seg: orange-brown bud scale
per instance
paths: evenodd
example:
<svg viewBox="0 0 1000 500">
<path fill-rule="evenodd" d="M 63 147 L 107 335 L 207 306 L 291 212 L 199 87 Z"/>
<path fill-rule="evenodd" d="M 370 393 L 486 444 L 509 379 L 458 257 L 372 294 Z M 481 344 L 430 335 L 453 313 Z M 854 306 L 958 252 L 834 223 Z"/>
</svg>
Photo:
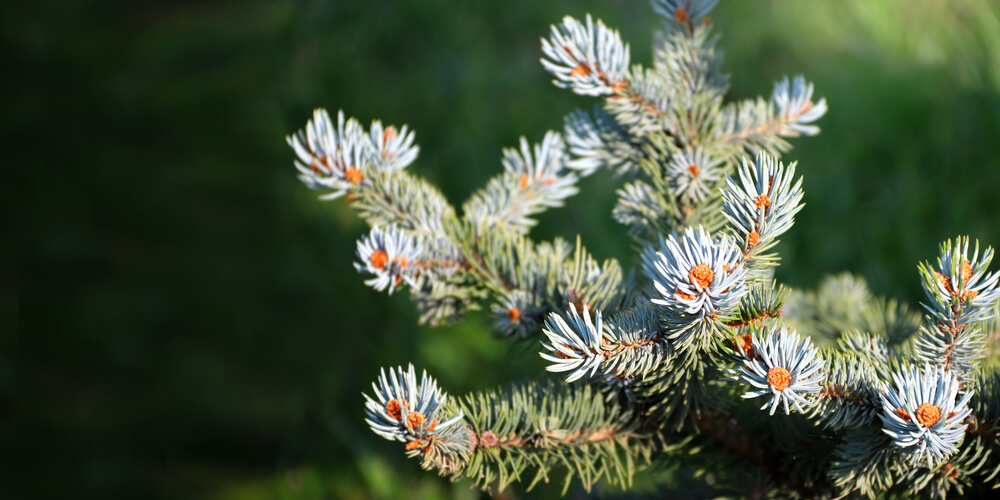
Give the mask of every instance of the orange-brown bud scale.
<svg viewBox="0 0 1000 500">
<path fill-rule="evenodd" d="M 916 409 L 916 418 L 919 423 L 926 427 L 929 427 L 937 423 L 941 417 L 941 412 L 940 408 L 930 403 L 923 403 Z"/>
<path fill-rule="evenodd" d="M 555 183 L 557 179 L 553 178 L 547 178 L 544 182 L 545 185 L 550 185 Z"/>
<path fill-rule="evenodd" d="M 408 267 L 409 263 L 405 256 L 400 256 L 396 258 L 395 258 L 393 262 L 399 267 L 404 269 Z"/>
<path fill-rule="evenodd" d="M 737 350 L 743 352 L 747 358 L 754 359 L 756 356 L 755 350 L 753 345 L 752 334 L 748 334 L 744 335 L 739 335 L 734 339 Z"/>
<path fill-rule="evenodd" d="M 688 170 L 691 174 L 693 176 L 697 176 L 699 172 L 699 167 L 696 165 L 689 165 Z"/>
<path fill-rule="evenodd" d="M 910 416 L 904 408 L 900 407 L 896 409 L 896 413 L 898 417 L 908 422 L 912 422 L 912 420 Z"/>
<path fill-rule="evenodd" d="M 423 445 L 423 440 L 420 439 L 416 440 L 412 440 L 406 443 L 405 449 L 409 451 L 410 450 L 421 448 Z"/>
<path fill-rule="evenodd" d="M 519 321 L 521 317 L 521 313 L 520 309 L 516 308 L 511 308 L 507 311 L 506 315 L 510 321 L 515 322 Z"/>
<path fill-rule="evenodd" d="M 402 418 L 401 415 L 401 402 L 397 399 L 392 399 L 385 404 L 385 408 L 387 415 L 394 419 L 398 420 Z"/>
<path fill-rule="evenodd" d="M 525 189 L 528 183 L 529 179 L 529 177 L 527 173 L 523 173 L 521 177 L 519 182 L 519 186 L 521 190 Z"/>
<path fill-rule="evenodd" d="M 377 269 L 381 270 L 385 268 L 389 261 L 388 256 L 386 252 L 382 250 L 375 250 L 371 255 L 369 259 L 371 265 Z"/>
<path fill-rule="evenodd" d="M 687 22 L 688 12 L 685 8 L 681 7 L 677 7 L 675 11 L 674 17 L 678 22 L 683 23 Z"/>
<path fill-rule="evenodd" d="M 701 263 L 692 267 L 692 268 L 689 272 L 689 279 L 692 284 L 697 284 L 702 288 L 706 288 L 714 281 L 714 272 L 706 263 Z"/>
<path fill-rule="evenodd" d="M 941 467 L 942 474 L 943 473 L 949 478 L 956 478 L 959 474 L 959 470 L 952 465 L 950 462 Z"/>
<path fill-rule="evenodd" d="M 581 77 L 589 75 L 591 73 L 591 69 L 585 64 L 582 63 L 577 66 L 571 71 L 570 76 L 575 77 Z"/>
<path fill-rule="evenodd" d="M 410 411 L 406 418 L 406 423 L 408 428 L 413 429 L 419 429 L 425 422 L 425 417 L 420 412 L 414 411 Z"/>
<path fill-rule="evenodd" d="M 754 230 L 748 234 L 747 239 L 747 244 L 748 248 L 752 248 L 756 246 L 759 242 L 759 235 L 758 231 Z"/>
<path fill-rule="evenodd" d="M 954 294 L 950 277 L 941 273 L 935 272 L 935 276 L 945 289 L 950 293 Z"/>
<path fill-rule="evenodd" d="M 769 369 L 767 376 L 767 381 L 771 387 L 778 391 L 783 391 L 791 384 L 791 376 L 787 369 L 780 367 L 773 367 Z"/>
<path fill-rule="evenodd" d="M 350 182 L 356 184 L 361 183 L 363 179 L 363 175 L 359 169 L 355 167 L 347 167 L 344 172 L 345 178 Z"/>
<path fill-rule="evenodd" d="M 394 153 L 391 151 L 385 150 L 388 144 L 395 136 L 396 132 L 393 126 L 389 126 L 383 131 L 382 138 L 382 146 L 383 150 L 382 155 L 383 158 L 391 157 Z"/>
<path fill-rule="evenodd" d="M 330 170 L 330 166 L 327 161 L 326 157 L 318 157 L 311 163 L 310 168 L 316 172 L 325 175 L 329 174 Z"/>
<path fill-rule="evenodd" d="M 495 447 L 499 444 L 499 440 L 495 433 L 491 431 L 487 430 L 479 436 L 479 446 L 483 448 L 491 448 Z"/>
<path fill-rule="evenodd" d="M 770 209 L 771 205 L 771 200 L 766 194 L 762 194 L 757 197 L 755 201 L 755 205 L 758 210 L 762 209 L 766 211 Z"/>
<path fill-rule="evenodd" d="M 935 272 L 935 276 L 941 284 L 950 294 L 955 295 L 959 293 L 954 286 L 950 276 L 941 273 Z M 972 276 L 972 271 L 971 262 L 967 259 L 963 259 L 963 265 L 961 273 L 961 278 L 966 284 Z M 978 294 L 974 291 L 966 290 L 961 292 L 960 299 L 962 301 L 966 301 L 970 299 L 974 299 Z"/>
<path fill-rule="evenodd" d="M 569 359 L 570 357 L 569 355 L 559 350 L 555 350 L 555 355 L 563 359 Z M 563 347 L 573 351 L 580 352 L 580 350 L 568 344 L 563 344 Z"/>
</svg>

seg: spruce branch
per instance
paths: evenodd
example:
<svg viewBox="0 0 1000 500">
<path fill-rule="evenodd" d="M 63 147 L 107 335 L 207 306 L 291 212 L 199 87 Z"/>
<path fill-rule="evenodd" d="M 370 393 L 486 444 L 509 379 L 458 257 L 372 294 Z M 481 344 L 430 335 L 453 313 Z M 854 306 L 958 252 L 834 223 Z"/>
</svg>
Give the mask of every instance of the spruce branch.
<svg viewBox="0 0 1000 500">
<path fill-rule="evenodd" d="M 800 135 L 816 135 L 819 131 L 819 127 L 810 124 L 825 114 L 828 107 L 824 98 L 815 103 L 811 100 L 814 90 L 812 84 L 806 82 L 802 76 L 796 76 L 790 84 L 787 78 L 775 83 L 769 102 L 759 98 L 729 105 L 723 108 L 720 117 L 718 132 L 720 141 L 736 144 L 753 151 L 764 151 L 776 156 L 791 147 L 783 137 L 796 137 Z"/>
<path fill-rule="evenodd" d="M 626 131 L 631 136 L 643 138 L 663 130 L 669 131 L 671 137 L 676 137 L 675 126 L 671 120 L 674 103 L 664 84 L 654 71 L 635 64 L 627 76 L 628 80 L 622 80 L 612 89 L 616 92 L 605 99 L 605 108 Z"/>
<path fill-rule="evenodd" d="M 641 140 L 631 134 L 605 111 L 600 106 L 594 106 L 593 118 L 586 112 L 578 110 L 568 115 L 565 119 L 564 136 L 572 157 L 567 163 L 568 168 L 579 171 L 581 176 L 586 176 L 601 168 L 615 171 L 618 176 L 633 173 L 638 169 L 637 163 L 642 156 Z"/>
<path fill-rule="evenodd" d="M 837 339 L 837 345 L 843 352 L 852 353 L 862 359 L 866 360 L 869 364 L 877 369 L 887 367 L 890 363 L 894 353 L 890 353 L 887 341 L 882 337 L 878 335 L 865 332 L 852 331 L 846 333 Z M 881 375 L 887 372 L 880 372 Z"/>
<path fill-rule="evenodd" d="M 623 43 L 618 32 L 610 29 L 599 20 L 596 25 L 588 14 L 585 24 L 569 16 L 565 17 L 562 24 L 551 28 L 552 33 L 548 39 L 542 39 L 542 51 L 546 57 L 541 59 L 542 66 L 557 78 L 552 82 L 559 87 L 572 89 L 575 93 L 594 96 L 618 93 L 626 83 L 630 54 L 628 45 Z"/>
<path fill-rule="evenodd" d="M 550 243 L 535 244 L 518 232 L 508 228 L 480 234 L 473 226 L 466 226 L 457 239 L 471 242 L 462 246 L 461 253 L 467 265 L 468 277 L 483 296 L 493 297 L 496 303 L 491 307 L 497 334 L 519 338 L 528 338 L 538 333 L 536 325 L 540 325 L 549 312 L 557 310 L 568 302 L 575 303 L 580 311 L 585 305 L 600 309 L 619 308 L 626 295 L 628 284 L 624 279 L 620 266 L 612 259 L 599 264 L 577 240 L 575 248 L 559 238 Z"/>
<path fill-rule="evenodd" d="M 979 439 L 973 439 L 948 461 L 938 466 L 929 469 L 919 468 L 911 468 L 905 477 L 908 484 L 907 494 L 915 495 L 922 494 L 935 498 L 945 498 L 950 491 L 954 490 L 956 494 L 961 495 L 977 480 L 976 476 L 987 466 L 993 450 L 988 446 L 983 445 Z"/>
<path fill-rule="evenodd" d="M 390 293 L 404 281 L 413 288 L 420 288 L 416 281 L 419 274 L 417 262 L 422 256 L 420 243 L 394 226 L 390 226 L 384 230 L 378 227 L 373 227 L 368 236 L 358 242 L 357 255 L 360 261 L 354 265 L 360 273 L 373 275 L 372 279 L 366 280 L 366 284 L 380 291 L 388 289 Z"/>
<path fill-rule="evenodd" d="M 736 304 L 747 291 L 743 281 L 746 271 L 738 258 L 738 249 L 729 239 L 714 239 L 702 228 L 688 229 L 680 239 L 672 235 L 666 241 L 666 252 L 659 252 L 651 264 L 656 273 L 651 277 L 659 296 L 651 302 L 681 311 L 692 320 L 718 316 L 720 310 Z"/>
<path fill-rule="evenodd" d="M 494 329 L 500 336 L 526 338 L 533 336 L 537 332 L 538 319 L 543 315 L 544 307 L 539 305 L 540 301 L 538 296 L 523 290 L 518 289 L 509 291 L 501 296 L 499 300 L 491 306 Z"/>
<path fill-rule="evenodd" d="M 784 303 L 787 299 L 790 291 L 781 285 L 773 281 L 769 283 L 756 283 L 749 286 L 747 292 L 740 301 L 734 318 L 725 322 L 727 327 L 737 330 L 752 325 L 758 324 L 765 321 L 778 318 L 781 316 Z"/>
<path fill-rule="evenodd" d="M 929 322 L 922 326 L 915 342 L 917 356 L 929 363 L 938 364 L 945 370 L 954 372 L 961 378 L 974 370 L 979 363 L 985 352 L 985 338 L 976 326 L 964 325 L 954 329 Z"/>
<path fill-rule="evenodd" d="M 794 222 L 794 216 L 802 207 L 801 177 L 792 185 L 795 169 L 795 162 L 786 167 L 764 153 L 758 153 L 753 164 L 744 160 L 739 171 L 739 183 L 727 174 L 727 187 L 723 194 L 723 210 L 729 225 L 729 229 L 740 246 L 743 260 L 756 271 L 755 275 L 760 276 L 760 271 L 776 264 L 776 256 L 765 253 L 777 244 L 777 237 L 787 231 Z"/>
<path fill-rule="evenodd" d="M 603 352 L 604 336 L 604 328 L 601 311 L 595 311 L 593 321 L 588 307 L 584 304 L 582 313 L 578 313 L 576 307 L 571 305 L 567 312 L 566 319 L 557 314 L 552 313 L 546 321 L 544 333 L 548 339 L 548 343 L 543 342 L 543 346 L 554 354 L 541 353 L 542 358 L 552 363 L 545 368 L 553 372 L 570 372 L 565 381 L 572 382 L 586 375 L 594 375 L 605 357 Z"/>
<path fill-rule="evenodd" d="M 699 15 L 702 6 L 695 6 L 694 12 L 689 5 L 683 26 L 677 17 L 668 18 L 661 30 L 657 32 L 654 44 L 654 70 L 661 76 L 673 93 L 690 105 L 700 101 L 712 107 L 718 106 L 719 101 L 728 89 L 730 77 L 721 71 L 722 55 L 715 47 L 716 39 L 711 32 L 711 27 L 706 16 Z M 684 5 L 678 5 L 671 10 L 682 13 L 686 11 Z"/>
<path fill-rule="evenodd" d="M 504 173 L 490 181 L 484 189 L 474 195 L 463 207 L 466 220 L 474 224 L 482 232 L 489 231 L 501 226 L 510 227 L 525 234 L 536 222 L 530 217 L 550 207 L 562 206 L 563 200 L 579 192 L 575 185 L 579 177 L 565 168 L 566 156 L 565 145 L 559 133 L 549 131 L 541 143 L 531 148 L 526 139 L 522 137 L 519 150 L 507 149 L 503 151 Z"/>
<path fill-rule="evenodd" d="M 903 450 L 903 456 L 912 463 L 926 462 L 929 467 L 954 453 L 964 437 L 967 427 L 963 423 L 972 411 L 967 407 L 973 393 L 967 392 L 958 399 L 960 388 L 958 378 L 946 371 L 930 367 L 922 371 L 916 367 L 893 374 L 894 385 L 885 384 L 882 390 L 882 401 L 883 411 L 880 417 L 884 424 L 884 432 L 892 438 L 894 443 Z"/>
<path fill-rule="evenodd" d="M 653 0 L 652 5 L 655 12 L 664 18 L 668 25 L 683 30 L 689 30 L 703 21 L 707 19 L 708 14 L 715 6 L 719 0 Z"/>
<path fill-rule="evenodd" d="M 685 205 L 694 206 L 702 204 L 718 187 L 724 171 L 724 162 L 718 155 L 712 154 L 700 147 L 695 148 L 682 151 L 673 157 L 667 169 L 667 174 L 672 187 L 672 194 Z"/>
<path fill-rule="evenodd" d="M 617 313 L 608 323 L 605 332 L 605 362 L 601 368 L 606 374 L 619 378 L 643 377 L 663 367 L 669 360 L 672 354 L 672 347 L 667 339 L 667 332 L 661 327 L 656 309 L 649 304 Z"/>
<path fill-rule="evenodd" d="M 831 465 L 829 475 L 834 484 L 843 492 L 842 496 L 847 496 L 850 492 L 857 491 L 870 498 L 874 498 L 892 488 L 901 478 L 903 469 L 900 465 L 896 447 L 891 446 L 891 440 L 888 436 L 876 429 L 861 427 L 850 430 L 835 452 L 834 459 Z"/>
<path fill-rule="evenodd" d="M 970 402 L 973 419 L 969 424 L 969 433 L 985 438 L 995 440 L 1000 439 L 1000 400 L 988 396 L 1000 393 L 1000 371 L 992 367 L 978 372 L 973 379 L 969 381 L 973 396 Z"/>
<path fill-rule="evenodd" d="M 923 305 L 933 319 L 949 329 L 955 329 L 961 326 L 989 319 L 993 314 L 992 307 L 1000 297 L 1000 289 L 996 288 L 1000 278 L 1000 272 L 986 273 L 994 254 L 993 247 L 987 247 L 980 258 L 978 240 L 975 244 L 973 255 L 969 256 L 970 239 L 966 236 L 944 242 L 941 246 L 941 251 L 936 268 L 929 263 L 922 263 L 919 267 L 922 278 L 922 286 L 931 303 Z"/>
<path fill-rule="evenodd" d="M 844 354 L 827 348 L 819 352 L 824 362 L 826 377 L 820 384 L 817 403 L 810 412 L 810 416 L 821 420 L 826 425 L 836 429 L 849 430 L 868 426 L 877 421 L 877 417 L 883 408 L 880 397 L 881 379 L 877 366 L 879 362 L 849 352 Z"/>
<path fill-rule="evenodd" d="M 749 398 L 770 395 L 771 399 L 761 407 L 762 410 L 769 407 L 769 414 L 773 415 L 780 402 L 786 414 L 790 414 L 789 401 L 800 413 L 805 411 L 803 407 L 813 404 L 803 395 L 821 392 L 820 383 L 825 377 L 823 359 L 818 356 L 808 337 L 800 339 L 796 332 L 777 327 L 772 327 L 752 336 L 752 344 L 740 350 L 739 361 L 743 366 L 737 371 L 738 377 L 754 388 L 745 393 L 742 397 Z"/>
<path fill-rule="evenodd" d="M 388 399 L 402 392 L 391 385 L 398 380 L 382 376 L 376 389 L 377 399 L 367 397 L 371 417 L 368 424 L 386 437 L 407 441 L 408 454 L 421 458 L 426 468 L 436 469 L 443 475 L 472 478 L 477 486 L 497 492 L 504 490 L 514 480 L 526 480 L 529 489 L 540 480 L 548 481 L 553 469 L 558 467 L 567 469 L 564 492 L 575 475 L 588 488 L 601 479 L 627 488 L 636 470 L 649 462 L 655 444 L 654 433 L 640 430 L 634 416 L 628 410 L 606 400 L 590 386 L 567 386 L 560 384 L 533 383 L 513 387 L 507 390 L 470 394 L 457 402 L 424 410 L 427 415 L 456 414 L 443 425 L 423 424 L 423 430 L 415 430 L 408 422 L 419 420 L 417 410 L 396 418 L 397 408 L 409 408 L 412 404 L 392 404 L 403 399 Z M 426 378 L 409 395 L 417 394 L 431 403 L 442 400 L 426 396 L 435 390 L 433 381 Z M 388 426 L 393 432 L 381 431 Z M 534 473 L 528 482 L 528 472 Z"/>
<path fill-rule="evenodd" d="M 373 431 L 387 439 L 408 442 L 418 441 L 438 433 L 462 420 L 461 413 L 446 420 L 438 421 L 439 412 L 446 403 L 447 395 L 438 389 L 436 382 L 424 372 L 418 384 L 414 368 L 411 364 L 406 371 L 401 367 L 390 370 L 387 376 L 384 368 L 377 382 L 372 384 L 373 396 L 365 395 L 366 421 Z"/>
<path fill-rule="evenodd" d="M 595 311 L 592 323 L 589 308 L 584 305 L 582 314 L 578 314 L 577 308 L 571 305 L 565 316 L 552 313 L 546 321 L 544 332 L 548 342 L 543 342 L 543 347 L 553 354 L 541 353 L 541 357 L 552 363 L 545 368 L 554 372 L 570 372 L 566 377 L 568 383 L 585 376 L 608 375 L 624 381 L 637 376 L 644 376 L 662 368 L 671 356 L 672 348 L 667 339 L 667 332 L 660 327 L 658 314 L 652 306 L 642 306 L 624 311 L 605 323 L 600 311 Z"/>
<path fill-rule="evenodd" d="M 535 469 L 534 478 L 525 481 L 531 486 L 541 480 L 547 480 L 553 467 L 567 468 L 564 491 L 575 474 L 587 489 L 601 479 L 627 488 L 636 469 L 648 462 L 655 442 L 651 434 L 639 430 L 631 412 L 607 401 L 590 386 L 567 386 L 560 384 L 528 384 L 500 392 L 492 391 L 466 397 L 462 405 L 477 439 L 478 445 L 464 475 L 476 479 L 478 485 L 486 487 L 497 481 L 497 492 L 523 474 L 528 467 Z"/>
<path fill-rule="evenodd" d="M 514 481 L 546 482 L 559 468 L 589 488 L 600 480 L 627 488 L 636 470 L 656 458 L 665 462 L 704 453 L 702 472 L 725 473 L 718 465 L 748 459 L 751 470 L 726 474 L 730 485 L 754 495 L 820 496 L 925 493 L 940 496 L 1000 480 L 1000 365 L 989 355 L 997 350 L 1000 273 L 988 271 L 994 250 L 971 248 L 968 236 L 943 243 L 937 265 L 919 264 L 920 277 L 928 299 L 924 318 L 896 300 L 874 296 L 863 279 L 846 274 L 826 279 L 816 292 L 791 291 L 773 279 L 778 238 L 791 228 L 804 196 L 794 162 L 784 166 L 776 157 L 790 148 L 787 138 L 816 134 L 827 104 L 803 77 L 778 81 L 770 97 L 725 103 L 729 83 L 708 15 L 716 0 L 652 0 L 662 20 L 651 66 L 631 65 L 629 46 L 600 20 L 565 18 L 542 42 L 542 65 L 559 87 L 603 99 L 592 113 L 574 112 L 565 118 L 563 134 L 548 132 L 540 142 L 503 150 L 503 170 L 464 204 L 461 218 L 436 188 L 406 170 L 419 154 L 411 130 L 375 122 L 366 130 L 357 120 L 317 110 L 302 130 L 288 137 L 300 180 L 329 199 L 344 197 L 372 229 L 358 241 L 356 269 L 379 292 L 407 288 L 424 322 L 440 325 L 488 303 L 495 334 L 518 340 L 540 338 L 548 370 L 565 374 L 566 381 L 527 382 L 509 389 L 449 398 L 426 373 L 418 381 L 414 367 L 384 370 L 365 399 L 365 419 L 377 435 L 404 442 L 405 453 L 450 479 L 472 478 L 478 486 L 497 493 Z M 578 180 L 603 168 L 624 179 L 612 214 L 636 240 L 640 273 L 623 271 L 617 260 L 597 261 L 578 239 L 536 242 L 529 236 L 537 215 L 576 194 Z M 763 408 L 745 400 L 767 395 Z"/>
<path fill-rule="evenodd" d="M 323 199 L 334 199 L 344 195 L 352 186 L 366 181 L 363 170 L 368 170 L 372 167 L 371 162 L 376 155 L 368 139 L 358 121 L 354 119 L 346 120 L 342 111 L 338 113 L 338 120 L 336 128 L 326 111 L 321 109 L 314 112 L 313 119 L 309 121 L 304 129 L 293 135 L 286 137 L 286 141 L 295 151 L 297 158 L 295 165 L 299 172 L 299 178 L 308 186 L 314 189 L 331 190 L 330 194 L 324 196 Z"/>
<path fill-rule="evenodd" d="M 618 201 L 612 212 L 613 218 L 619 223 L 630 226 L 629 233 L 638 238 L 651 237 L 662 233 L 665 228 L 663 221 L 668 220 L 669 203 L 662 193 L 644 181 L 635 181 L 627 184 L 617 191 Z"/>
<path fill-rule="evenodd" d="M 325 110 L 316 110 L 313 118 L 304 129 L 286 139 L 297 155 L 295 165 L 299 172 L 299 177 L 309 188 L 331 192 L 320 198 L 330 200 L 346 195 L 363 218 L 372 226 L 398 225 L 403 228 L 435 235 L 442 232 L 445 219 L 454 218 L 454 211 L 438 190 L 402 170 L 416 158 L 419 148 L 413 145 L 413 134 L 404 126 L 398 134 L 392 126 L 383 128 L 381 122 L 374 121 L 370 133 L 366 134 L 359 122 L 355 118 L 346 119 L 342 111 L 338 113 L 338 120 L 336 128 Z"/>
<path fill-rule="evenodd" d="M 931 303 L 923 305 L 929 315 L 916 341 L 918 356 L 930 363 L 939 363 L 945 371 L 954 371 L 960 379 L 973 371 L 985 352 L 985 337 L 980 330 L 980 322 L 991 319 L 995 312 L 994 306 L 1000 297 L 1000 289 L 996 288 L 1000 276 L 997 272 L 986 274 L 994 252 L 989 246 L 980 258 L 978 240 L 971 258 L 969 257 L 969 237 L 961 237 L 943 242 L 936 270 L 928 262 L 919 265 L 923 288 Z"/>
</svg>

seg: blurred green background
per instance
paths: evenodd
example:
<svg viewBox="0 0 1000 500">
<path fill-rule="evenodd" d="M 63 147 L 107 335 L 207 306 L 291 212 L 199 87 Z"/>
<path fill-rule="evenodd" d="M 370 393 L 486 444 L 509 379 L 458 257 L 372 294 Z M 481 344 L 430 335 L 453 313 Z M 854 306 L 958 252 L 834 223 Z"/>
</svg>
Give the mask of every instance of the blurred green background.
<svg viewBox="0 0 1000 500">
<path fill-rule="evenodd" d="M 589 12 L 621 30 L 636 62 L 649 63 L 655 19 L 646 0 L 464 1 L 460 0 L 169 2 L 67 2 L 44 0 L 3 6 L 4 168 L 26 184 L 9 194 L 7 253 L 17 264 L 6 273 L 0 404 L 0 498 L 297 499 L 342 498 L 477 498 L 466 484 L 452 485 L 403 457 L 401 446 L 370 434 L 362 419 L 362 392 L 383 365 L 413 363 L 432 372 L 450 393 L 459 394 L 541 374 L 534 348 L 490 340 L 482 314 L 452 328 L 421 328 L 405 295 L 389 297 L 366 288 L 352 266 L 355 241 L 366 230 L 341 201 L 326 203 L 297 182 L 284 136 L 303 126 L 315 106 L 414 127 L 422 154 L 411 170 L 436 182 L 456 205 L 500 169 L 499 153 L 522 135 L 538 141 L 546 129 L 560 129 L 564 115 L 593 101 L 555 88 L 539 63 L 539 38 L 565 14 L 581 17 Z M 713 14 L 736 99 L 770 93 L 772 82 L 786 75 L 805 74 L 831 105 L 818 137 L 793 140 L 805 183 L 806 206 L 780 248 L 785 260 L 778 277 L 792 286 L 814 287 L 825 274 L 849 269 L 867 279 L 876 293 L 920 301 L 916 262 L 934 257 L 939 241 L 963 233 L 1000 246 L 996 199 L 1000 184 L 1000 9 L 995 0 L 722 1 Z M 609 173 L 583 181 L 583 193 L 543 217 L 537 238 L 580 235 L 598 258 L 617 256 L 630 263 L 624 231 L 609 218 L 614 196 Z"/>
</svg>

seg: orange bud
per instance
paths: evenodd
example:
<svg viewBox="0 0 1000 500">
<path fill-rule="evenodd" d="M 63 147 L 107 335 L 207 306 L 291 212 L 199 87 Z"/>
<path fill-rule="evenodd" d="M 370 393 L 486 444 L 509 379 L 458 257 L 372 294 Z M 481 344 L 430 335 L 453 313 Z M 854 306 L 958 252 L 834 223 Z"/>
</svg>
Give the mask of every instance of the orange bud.
<svg viewBox="0 0 1000 500">
<path fill-rule="evenodd" d="M 582 64 L 582 63 L 577 66 L 571 71 L 570 76 L 575 77 L 581 77 L 589 75 L 591 72 L 590 68 L 586 64 Z"/>
<path fill-rule="evenodd" d="M 384 269 L 389 260 L 386 252 L 382 250 L 375 250 L 371 255 L 369 260 L 372 266 L 379 270 Z"/>
<path fill-rule="evenodd" d="M 687 22 L 688 12 L 685 8 L 681 7 L 677 7 L 675 11 L 675 18 L 678 22 L 683 23 Z"/>
<path fill-rule="evenodd" d="M 363 176 L 360 170 L 354 167 L 349 167 L 345 169 L 344 174 L 345 178 L 350 182 L 356 184 L 362 182 Z"/>
<path fill-rule="evenodd" d="M 767 380 L 770 385 L 776 390 L 781 391 L 785 390 L 790 384 L 791 380 L 791 376 L 787 369 L 780 367 L 773 367 L 768 371 Z"/>
<path fill-rule="evenodd" d="M 692 267 L 692 268 L 689 272 L 689 279 L 692 284 L 697 284 L 702 288 L 706 288 L 711 284 L 714 279 L 714 272 L 706 263 L 701 263 Z"/>
</svg>

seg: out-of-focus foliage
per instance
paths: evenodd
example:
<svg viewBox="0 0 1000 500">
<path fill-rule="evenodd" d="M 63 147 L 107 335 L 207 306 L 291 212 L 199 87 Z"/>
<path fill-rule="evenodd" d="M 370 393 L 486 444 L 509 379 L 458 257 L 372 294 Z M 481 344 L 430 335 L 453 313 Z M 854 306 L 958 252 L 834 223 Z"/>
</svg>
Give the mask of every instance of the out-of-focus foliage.
<svg viewBox="0 0 1000 500">
<path fill-rule="evenodd" d="M 349 265 L 364 227 L 343 204 L 321 204 L 289 174 L 287 146 L 280 139 L 322 105 L 368 121 L 377 117 L 418 130 L 421 154 L 413 166 L 452 199 L 464 199 L 499 169 L 502 148 L 561 125 L 561 117 L 589 101 L 553 87 L 541 65 L 538 38 L 567 13 L 581 19 L 588 12 L 628 34 L 635 60 L 649 61 L 653 18 L 645 2 L 400 0 L 391 2 L 74 2 L 49 0 L 3 6 L 5 169 L 13 174 L 3 255 L 16 264 L 1 279 L 5 311 L 0 348 L 0 443 L 8 464 L 0 472 L 0 497 L 27 498 L 474 498 L 479 494 L 422 472 L 387 443 L 364 431 L 358 388 L 376 376 L 378 367 L 412 361 L 454 392 L 537 376 L 543 370 L 536 355 L 509 356 L 507 344 L 487 338 L 488 312 L 451 328 L 416 327 L 416 313 L 406 298 L 370 293 Z M 922 296 L 912 263 L 933 259 L 938 242 L 957 234 L 972 234 L 995 247 L 1000 241 L 994 194 L 1000 178 L 1000 5 L 990 0 L 797 1 L 729 2 L 713 13 L 736 99 L 763 94 L 783 74 L 806 74 L 831 104 L 819 137 L 795 143 L 808 200 L 795 229 L 782 237 L 779 279 L 796 287 L 813 288 L 829 273 L 848 270 L 866 278 L 873 292 L 917 304 Z M 542 239 L 579 233 L 597 258 L 626 254 L 629 239 L 607 214 L 615 198 L 606 177 L 581 180 L 585 197 L 544 215 L 532 234 Z M 692 479 L 670 468 L 636 478 L 685 487 Z"/>
</svg>

